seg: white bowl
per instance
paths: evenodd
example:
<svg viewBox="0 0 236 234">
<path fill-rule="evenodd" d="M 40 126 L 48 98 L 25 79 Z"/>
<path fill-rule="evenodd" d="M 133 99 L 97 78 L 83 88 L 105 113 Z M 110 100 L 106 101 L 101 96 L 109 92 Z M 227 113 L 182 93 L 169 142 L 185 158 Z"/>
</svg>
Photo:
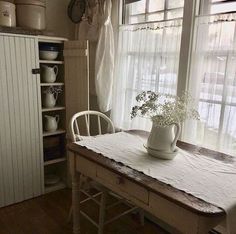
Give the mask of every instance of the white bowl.
<svg viewBox="0 0 236 234">
<path fill-rule="evenodd" d="M 40 59 L 45 60 L 55 60 L 57 57 L 59 53 L 58 51 L 47 51 L 41 50 L 40 49 L 39 54 Z"/>
</svg>

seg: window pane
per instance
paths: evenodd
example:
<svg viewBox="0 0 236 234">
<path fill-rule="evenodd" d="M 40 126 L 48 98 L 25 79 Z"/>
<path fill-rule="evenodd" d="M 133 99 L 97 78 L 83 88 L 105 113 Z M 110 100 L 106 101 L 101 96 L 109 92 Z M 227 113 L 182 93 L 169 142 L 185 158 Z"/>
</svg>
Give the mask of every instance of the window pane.
<svg viewBox="0 0 236 234">
<path fill-rule="evenodd" d="M 164 13 L 154 13 L 156 14 L 152 14 L 148 15 L 148 21 L 160 21 L 164 19 Z"/>
<path fill-rule="evenodd" d="M 158 21 L 162 21 L 166 19 L 170 19 L 181 18 L 183 17 L 183 12 L 184 0 L 142 0 L 140 1 L 139 1 L 123 5 L 124 9 L 124 17 L 126 17 L 122 20 L 127 24 L 141 23 L 146 22 Z"/>
<path fill-rule="evenodd" d="M 205 72 L 202 79 L 201 83 L 201 87 L 200 98 L 202 99 L 216 101 L 222 101 L 223 90 L 224 86 L 225 71 L 226 61 L 226 57 L 220 56 L 213 57 L 211 56 L 206 56 L 203 62 L 205 64 L 204 69 L 205 67 Z"/>
<path fill-rule="evenodd" d="M 139 15 L 137 16 L 130 16 L 129 21 L 130 24 L 138 23 L 145 22 L 145 15 Z"/>
<path fill-rule="evenodd" d="M 209 30 L 208 35 L 209 49 L 217 51 L 221 50 L 225 50 L 232 49 L 233 42 L 235 39 L 234 40 L 235 25 L 235 21 L 231 21 L 233 22 L 226 22 L 223 26 L 220 24 L 212 24 L 209 26 Z"/>
<path fill-rule="evenodd" d="M 230 3 L 226 3 L 216 4 L 212 5 L 211 10 L 211 14 L 221 13 L 228 12 L 236 11 L 236 2 L 228 2 Z"/>
<path fill-rule="evenodd" d="M 168 4 L 167 8 L 170 9 L 174 8 L 183 7 L 184 5 L 184 0 L 169 0 L 168 3 Z"/>
<path fill-rule="evenodd" d="M 204 145 L 208 145 L 209 146 L 207 147 L 216 148 L 218 137 L 218 131 L 220 118 L 221 106 L 222 105 L 209 103 L 204 102 L 200 102 L 198 112 L 199 110 L 201 122 L 198 126 L 198 142 L 199 142 Z"/>
<path fill-rule="evenodd" d="M 223 13 L 229 12 L 236 11 L 236 1 L 232 1 L 216 0 L 201 0 L 201 14 L 204 15 L 212 14 Z"/>
<path fill-rule="evenodd" d="M 139 14 L 145 13 L 146 5 L 146 0 L 143 0 L 130 4 L 127 5 L 129 9 L 128 10 L 130 15 Z"/>
<path fill-rule="evenodd" d="M 177 10 L 172 10 L 167 12 L 167 19 L 172 19 L 179 18 L 183 17 L 183 9 L 175 9 Z"/>
<path fill-rule="evenodd" d="M 234 106 L 227 106 L 225 107 L 224 122 L 223 127 L 222 148 L 227 150 L 229 154 L 235 154 L 236 150 L 236 127 L 235 123 L 236 115 L 236 107 Z"/>
<path fill-rule="evenodd" d="M 153 12 L 157 11 L 164 10 L 164 8 L 165 0 L 149 0 L 148 12 Z"/>
</svg>

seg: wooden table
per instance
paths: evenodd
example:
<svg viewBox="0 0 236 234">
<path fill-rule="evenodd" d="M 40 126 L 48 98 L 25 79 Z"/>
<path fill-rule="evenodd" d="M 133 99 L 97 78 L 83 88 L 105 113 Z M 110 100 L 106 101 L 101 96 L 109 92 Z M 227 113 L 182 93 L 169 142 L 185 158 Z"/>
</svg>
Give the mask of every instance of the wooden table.
<svg viewBox="0 0 236 234">
<path fill-rule="evenodd" d="M 73 229 L 74 234 L 79 234 L 79 218 L 80 208 L 79 203 L 80 175 L 82 174 L 90 178 L 130 201 L 135 205 L 143 209 L 159 219 L 160 219 L 182 233 L 191 234 L 201 234 L 208 233 L 208 231 L 224 220 L 226 216 L 225 211 L 215 206 L 186 193 L 137 171 L 107 158 L 102 155 L 89 150 L 74 143 L 68 145 L 69 151 L 73 152 L 71 163 L 72 181 Z M 218 160 L 231 160 L 230 156 L 186 143 L 178 141 L 178 147 L 193 154 L 213 157 Z M 133 130 L 128 133 L 136 134 L 147 139 L 147 132 Z"/>
</svg>

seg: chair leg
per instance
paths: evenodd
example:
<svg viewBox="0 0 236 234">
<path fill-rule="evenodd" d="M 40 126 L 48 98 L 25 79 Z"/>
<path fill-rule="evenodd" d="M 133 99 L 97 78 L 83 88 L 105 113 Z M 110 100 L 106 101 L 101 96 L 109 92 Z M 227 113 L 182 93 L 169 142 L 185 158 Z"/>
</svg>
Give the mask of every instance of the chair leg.
<svg viewBox="0 0 236 234">
<path fill-rule="evenodd" d="M 72 216 L 73 210 L 71 205 L 67 219 L 67 223 L 70 223 L 72 219 Z"/>
<path fill-rule="evenodd" d="M 106 207 L 107 191 L 104 191 L 101 196 L 101 203 L 99 211 L 99 219 L 98 234 L 103 234 L 104 228 L 105 215 Z"/>
<path fill-rule="evenodd" d="M 139 210 L 139 214 L 140 222 L 141 226 L 144 226 L 145 219 L 144 212 L 141 210 Z"/>
</svg>

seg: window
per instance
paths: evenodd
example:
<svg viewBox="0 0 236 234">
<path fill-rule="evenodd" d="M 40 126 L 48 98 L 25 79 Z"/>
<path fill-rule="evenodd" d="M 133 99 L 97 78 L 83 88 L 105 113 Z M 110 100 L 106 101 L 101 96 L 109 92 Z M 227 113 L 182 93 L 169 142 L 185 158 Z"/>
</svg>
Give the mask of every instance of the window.
<svg viewBox="0 0 236 234">
<path fill-rule="evenodd" d="M 183 12 L 184 0 L 140 0 L 132 3 L 126 4 L 128 3 L 124 2 L 123 9 L 124 14 L 122 15 L 124 16 L 123 21 L 125 24 L 130 24 L 146 22 L 159 21 L 173 19 L 180 18 L 183 16 Z"/>
<path fill-rule="evenodd" d="M 179 94 L 187 88 L 196 99 L 201 117 L 201 121 L 185 123 L 183 140 L 202 145 L 206 147 L 236 155 L 236 38 L 236 1 L 228 0 L 199 0 L 193 13 L 190 6 L 195 1 L 171 0 L 123 0 L 123 13 L 122 24 L 119 28 L 119 37 L 118 60 L 116 74 L 112 117 L 116 126 L 123 128 L 139 128 L 149 130 L 148 120 L 140 119 L 130 120 L 130 110 L 135 104 L 135 96 L 142 91 L 149 90 L 164 93 Z M 195 17 L 195 23 L 186 24 L 185 32 L 190 28 L 194 31 L 193 41 L 191 32 L 183 34 L 183 41 L 189 43 L 192 54 L 185 52 L 185 43 L 180 48 L 182 32 L 182 20 L 190 19 L 190 15 Z M 186 70 L 183 77 L 177 77 L 183 70 Z M 183 15 L 183 8 L 188 13 Z M 190 68 L 190 73 L 184 68 Z M 182 60 L 179 64 L 180 53 Z"/>
<path fill-rule="evenodd" d="M 182 27 L 183 5 L 183 0 L 143 0 L 137 1 L 127 4 L 127 0 L 123 6 L 123 24 L 119 28 L 119 37 L 118 60 L 116 71 L 116 79 L 112 118 L 116 126 L 122 128 L 139 128 L 150 129 L 150 121 L 139 118 L 131 122 L 130 115 L 131 110 L 135 103 L 135 98 L 137 94 L 145 90 L 149 90 L 171 94 L 176 94 L 180 46 Z"/>
<path fill-rule="evenodd" d="M 201 8 L 196 20 L 195 47 L 193 53 L 192 72 L 190 78 L 190 84 L 199 89 L 196 93 L 196 97 L 199 101 L 199 110 L 201 118 L 201 122 L 197 124 L 195 137 L 192 141 L 201 145 L 217 150 L 236 155 L 236 129 L 235 125 L 236 117 L 236 44 L 236 14 L 232 12 L 236 11 L 236 1 L 205 0 L 201 2 Z M 189 134 L 186 133 L 185 141 L 190 139 Z"/>
</svg>

